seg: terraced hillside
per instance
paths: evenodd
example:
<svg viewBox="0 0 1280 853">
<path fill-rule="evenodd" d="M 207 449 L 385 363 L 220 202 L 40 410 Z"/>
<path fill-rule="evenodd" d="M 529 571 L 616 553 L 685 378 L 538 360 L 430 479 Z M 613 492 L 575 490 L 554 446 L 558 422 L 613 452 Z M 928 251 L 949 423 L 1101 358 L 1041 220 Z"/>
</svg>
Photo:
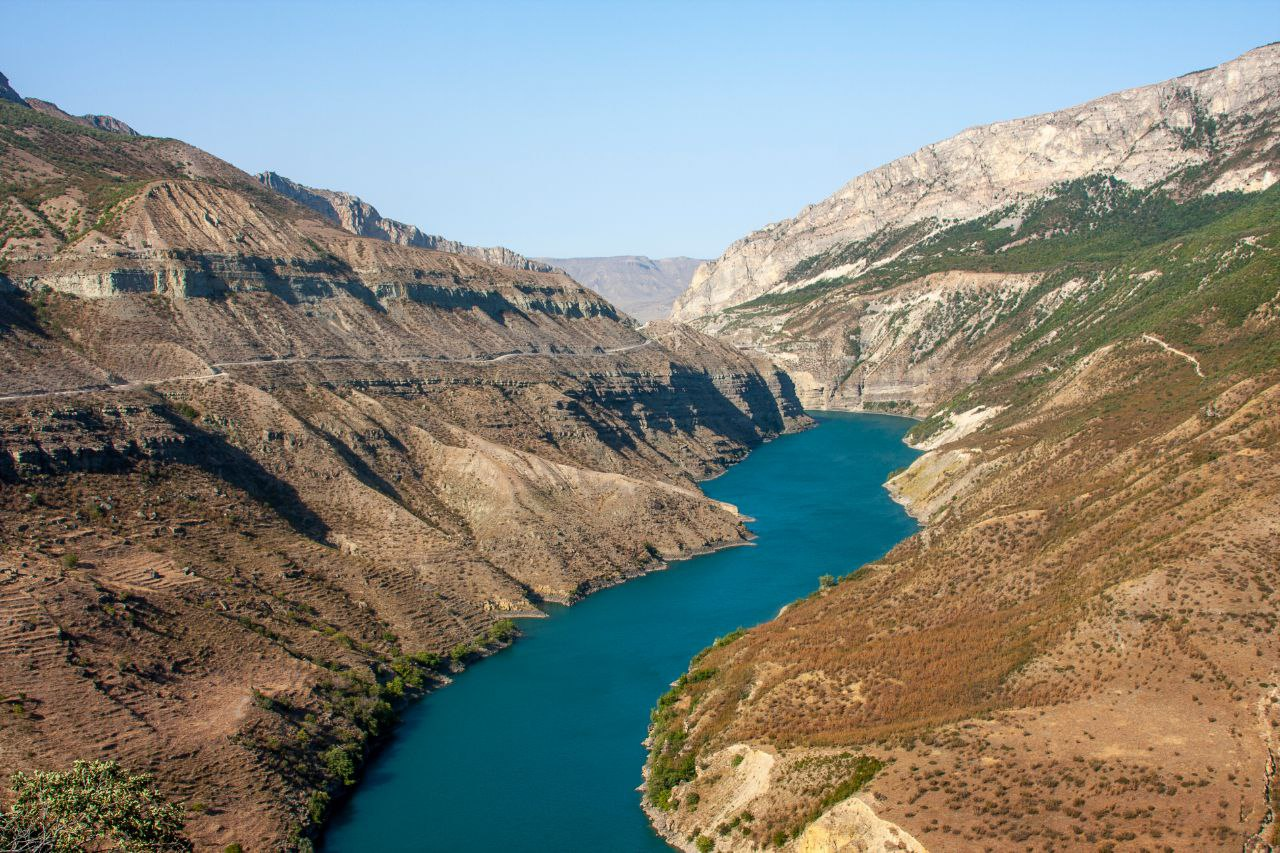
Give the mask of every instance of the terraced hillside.
<svg viewBox="0 0 1280 853">
<path fill-rule="evenodd" d="M 704 497 L 694 483 L 805 418 L 784 375 L 694 331 L 659 323 L 642 336 L 605 301 L 561 275 L 351 235 L 219 159 L 178 141 L 108 132 L 9 100 L 0 104 L 0 645 L 0 773 L 104 757 L 156 774 L 166 794 L 184 803 L 198 848 L 304 849 L 401 703 L 514 635 L 508 616 L 534 614 L 541 600 L 566 600 L 661 565 L 664 558 L 745 536 L 738 512 Z"/>
<path fill-rule="evenodd" d="M 908 437 L 928 452 L 889 482 L 890 489 L 926 527 L 882 559 L 792 605 L 773 621 L 715 643 L 660 702 L 654 713 L 647 798 L 654 824 L 681 849 L 750 850 L 1266 850 L 1279 844 L 1280 658 L 1280 189 L 1204 193 L 1234 166 L 1225 160 L 1186 168 L 1148 189 L 1102 175 L 1061 184 L 1043 198 L 935 230 L 898 252 L 892 234 L 859 249 L 882 259 L 863 273 L 768 295 L 721 315 L 721 332 L 769 328 L 774 341 L 846 341 L 850 373 L 827 401 L 865 407 L 876 401 L 930 414 Z M 1276 132 L 1268 121 L 1239 156 L 1257 164 L 1275 156 Z M 897 379 L 869 396 L 878 364 Z"/>
</svg>

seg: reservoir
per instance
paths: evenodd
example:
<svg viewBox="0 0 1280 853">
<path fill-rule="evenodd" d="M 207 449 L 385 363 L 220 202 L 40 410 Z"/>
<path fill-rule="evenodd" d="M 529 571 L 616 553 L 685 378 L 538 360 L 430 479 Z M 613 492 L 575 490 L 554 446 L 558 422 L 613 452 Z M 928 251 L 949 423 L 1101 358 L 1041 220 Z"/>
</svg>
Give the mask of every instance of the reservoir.
<svg viewBox="0 0 1280 853">
<path fill-rule="evenodd" d="M 653 833 L 639 805 L 649 710 L 687 666 L 692 656 L 722 634 L 772 618 L 782 606 L 815 590 L 822 574 L 843 575 L 880 556 L 915 530 L 915 523 L 881 487 L 891 471 L 908 464 L 918 454 L 900 442 L 911 421 L 880 415 L 813 413 L 817 428 L 767 443 L 702 489 L 711 497 L 734 504 L 752 519 L 755 543 L 672 563 L 669 568 L 593 594 L 570 608 L 549 606 L 550 618 L 520 621 L 523 635 L 512 648 L 472 666 L 450 685 L 409 708 L 391 743 L 368 768 L 357 792 L 333 820 L 323 848 L 329 853 L 368 853 L 372 851 L 501 851 L 505 853 L 564 853 L 571 850 L 658 853 L 671 849 Z"/>
</svg>

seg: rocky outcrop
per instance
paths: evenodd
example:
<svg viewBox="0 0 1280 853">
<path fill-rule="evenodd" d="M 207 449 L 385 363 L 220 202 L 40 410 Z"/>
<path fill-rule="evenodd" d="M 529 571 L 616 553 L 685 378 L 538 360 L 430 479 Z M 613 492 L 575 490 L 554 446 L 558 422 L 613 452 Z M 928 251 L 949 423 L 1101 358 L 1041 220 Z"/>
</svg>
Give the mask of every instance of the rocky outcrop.
<svg viewBox="0 0 1280 853">
<path fill-rule="evenodd" d="M 540 258 L 536 260 L 564 270 L 577 281 L 605 297 L 641 322 L 667 317 L 676 298 L 688 287 L 694 272 L 704 261 L 686 257 L 654 259 L 643 256 L 620 256 L 580 258 Z"/>
<path fill-rule="evenodd" d="M 263 185 L 319 213 L 352 234 L 384 240 L 397 244 L 474 257 L 494 264 L 532 271 L 549 272 L 553 269 L 549 264 L 527 258 L 504 247 L 474 247 L 436 235 L 427 234 L 415 226 L 382 217 L 374 207 L 356 196 L 343 192 L 307 187 L 268 170 L 256 176 Z"/>
<path fill-rule="evenodd" d="M 724 257 L 702 268 L 673 313 L 706 331 L 768 355 L 788 370 L 806 407 L 923 414 L 1004 364 L 1043 320 L 1085 303 L 1103 286 L 1091 265 L 1160 241 L 1246 196 L 1263 192 L 1280 176 L 1280 146 L 1276 142 L 1280 47 L 1272 44 L 1219 67 L 1160 84 L 1123 92 L 1065 111 L 974 129 L 861 176 L 831 198 L 738 243 Z M 1150 270 L 1133 270 L 1136 286 L 1154 286 Z M 1006 321 L 1021 314 L 1028 324 L 1017 328 Z"/>
<path fill-rule="evenodd" d="M 54 103 L 34 98 L 28 98 L 24 101 L 36 111 L 49 116 L 106 132 L 135 136 L 139 135 L 134 129 L 124 122 L 109 115 L 86 114 L 78 116 L 67 113 L 61 109 Z"/>
<path fill-rule="evenodd" d="M 10 85 L 7 77 L 0 72 L 0 100 L 3 100 L 19 104 L 25 104 L 25 101 Z"/>
<path fill-rule="evenodd" d="M 1022 199 L 1033 198 L 1059 183 L 1096 174 L 1112 175 L 1139 188 L 1153 186 L 1174 172 L 1240 149 L 1272 119 L 1280 99 L 1280 44 L 1259 48 L 1220 66 L 1150 86 L 1124 91 L 1066 110 L 974 128 L 855 178 L 826 200 L 805 208 L 795 218 L 772 224 L 731 245 L 721 257 L 701 267 L 673 308 L 672 319 L 687 321 L 705 317 L 803 280 L 811 273 L 797 267 L 826 251 L 920 223 L 969 220 Z M 1214 191 L 1236 188 L 1263 189 L 1280 177 L 1280 168 L 1244 163 L 1224 174 Z M 856 272 L 861 259 L 855 252 L 844 264 Z"/>
</svg>

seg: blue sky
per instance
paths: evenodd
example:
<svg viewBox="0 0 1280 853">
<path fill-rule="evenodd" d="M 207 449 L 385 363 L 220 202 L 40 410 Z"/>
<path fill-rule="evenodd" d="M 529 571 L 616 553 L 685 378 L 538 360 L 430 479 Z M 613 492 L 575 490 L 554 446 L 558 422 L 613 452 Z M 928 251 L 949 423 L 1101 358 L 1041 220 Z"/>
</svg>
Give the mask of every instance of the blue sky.
<svg viewBox="0 0 1280 853">
<path fill-rule="evenodd" d="M 853 176 L 969 126 L 1046 111 L 1216 64 L 1280 37 L 1279 0 L 1042 3 L 612 2 L 303 3 L 79 2 L 4 0 L 0 66 L 18 92 L 55 101 L 68 111 L 112 113 L 146 133 L 182 138 L 251 171 L 270 168 L 305 183 L 355 192 L 391 216 L 472 244 L 503 244 L 529 255 L 675 254 L 714 257 L 736 238 L 825 197 Z"/>
</svg>

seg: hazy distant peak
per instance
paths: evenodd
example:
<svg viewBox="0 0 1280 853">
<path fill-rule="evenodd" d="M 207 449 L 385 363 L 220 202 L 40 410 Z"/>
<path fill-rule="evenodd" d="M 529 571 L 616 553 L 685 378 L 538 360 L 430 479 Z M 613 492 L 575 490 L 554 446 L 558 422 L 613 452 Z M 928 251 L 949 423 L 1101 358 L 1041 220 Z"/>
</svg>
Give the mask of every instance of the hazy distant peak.
<svg viewBox="0 0 1280 853">
<path fill-rule="evenodd" d="M 537 259 L 565 271 L 578 282 L 594 290 L 637 319 L 643 321 L 667 317 L 674 301 L 691 282 L 694 271 L 706 261 L 684 256 L 656 259 L 641 255 L 570 258 L 553 258 L 541 257 Z"/>
</svg>

